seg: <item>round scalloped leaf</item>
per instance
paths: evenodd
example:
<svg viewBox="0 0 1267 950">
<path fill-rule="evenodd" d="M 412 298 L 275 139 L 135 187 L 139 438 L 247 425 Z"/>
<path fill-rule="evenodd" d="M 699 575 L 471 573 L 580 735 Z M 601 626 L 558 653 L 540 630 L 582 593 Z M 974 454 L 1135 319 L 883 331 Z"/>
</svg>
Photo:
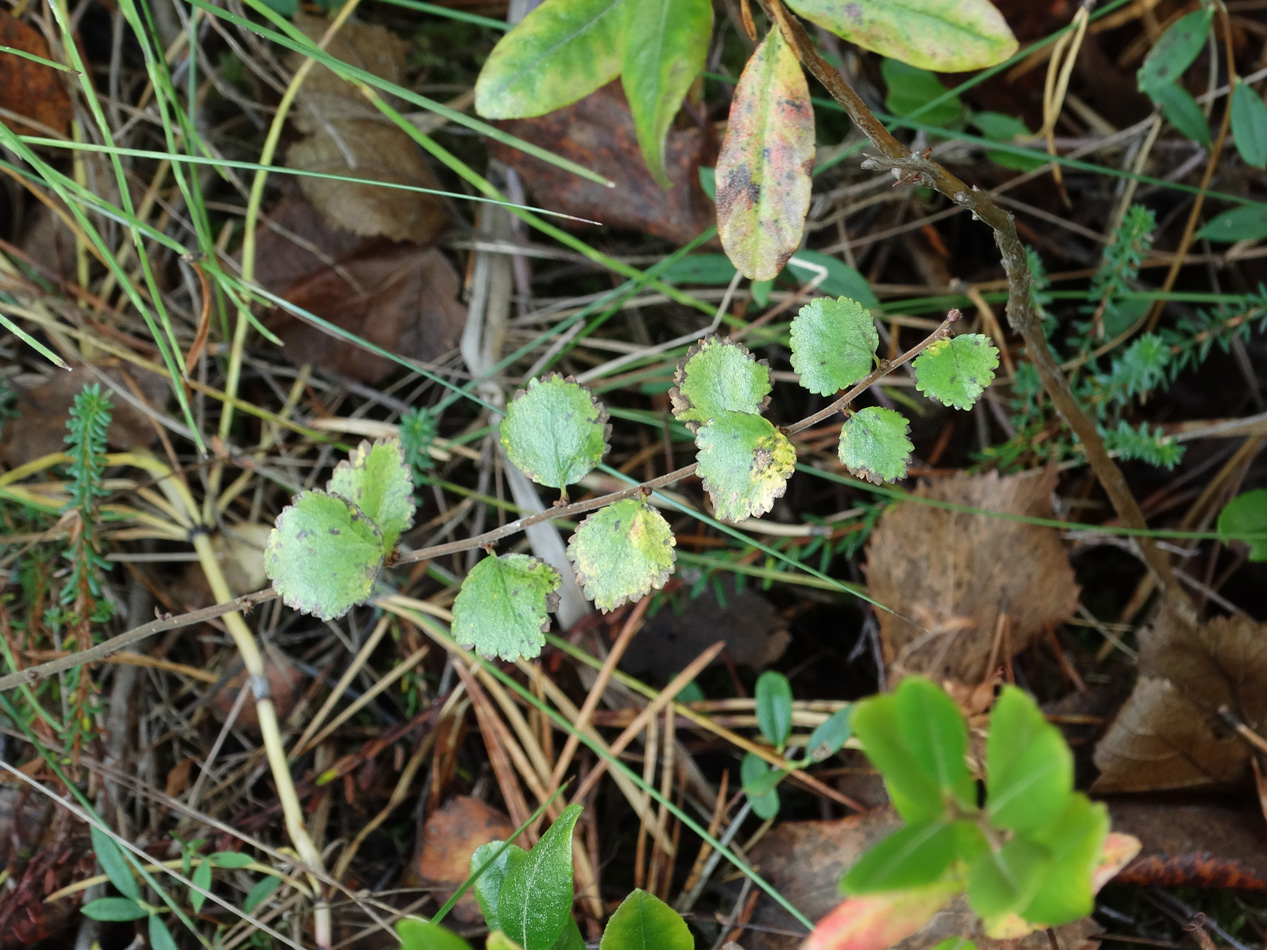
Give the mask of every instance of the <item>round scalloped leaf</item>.
<svg viewBox="0 0 1267 950">
<path fill-rule="evenodd" d="M 611 611 L 627 602 L 641 598 L 651 590 L 661 588 L 674 569 L 675 557 L 675 540 L 669 525 L 662 515 L 639 497 L 616 502 L 590 515 L 582 522 L 569 540 L 567 552 L 586 595 L 603 611 Z"/>
<path fill-rule="evenodd" d="M 839 446 L 839 459 L 856 476 L 878 484 L 903 478 L 907 475 L 907 468 L 914 447 L 908 437 L 910 427 L 907 419 L 898 411 L 877 407 L 867 407 L 850 416 L 843 424 Z"/>
<path fill-rule="evenodd" d="M 608 416 L 591 392 L 573 380 L 556 374 L 537 380 L 531 380 L 526 389 L 517 391 L 500 426 L 501 442 L 511 462 L 537 483 L 563 491 L 568 485 L 579 481 L 599 464 L 607 450 Z"/>
<path fill-rule="evenodd" d="M 281 512 L 267 541 L 264 554 L 265 569 L 284 604 L 326 620 L 342 617 L 351 607 L 368 599 L 384 560 L 386 551 L 380 530 L 358 507 L 341 496 L 321 491 L 305 491 L 295 496 L 292 503 Z"/>
<path fill-rule="evenodd" d="M 690 349 L 675 373 L 675 386 L 670 392 L 672 408 L 677 419 L 687 424 L 692 431 L 721 413 L 729 411 L 753 414 L 759 414 L 767 407 L 772 386 L 768 366 L 765 361 L 759 361 L 741 344 L 716 337 L 709 337 Z"/>
<path fill-rule="evenodd" d="M 401 533 L 411 526 L 416 507 L 413 497 L 412 470 L 405 461 L 402 445 L 398 438 L 377 440 L 372 446 L 366 440 L 353 450 L 348 459 L 338 465 L 327 485 L 327 490 L 352 502 L 380 528 L 385 550 L 389 552 L 394 549 Z"/>
<path fill-rule="evenodd" d="M 843 296 L 836 299 L 818 298 L 803 306 L 791 325 L 791 364 L 800 377 L 800 384 L 814 394 L 829 396 L 858 382 L 871 371 L 879 341 L 878 333 L 869 310 L 859 302 Z"/>
<path fill-rule="evenodd" d="M 750 517 L 759 517 L 769 511 L 775 499 L 782 496 L 794 467 L 796 456 L 792 443 L 765 418 L 749 413 L 723 411 L 709 421 L 696 433 L 698 472 L 712 501 L 716 516 L 725 521 L 738 522 Z"/>
<path fill-rule="evenodd" d="M 914 360 L 913 368 L 917 389 L 928 397 L 960 409 L 970 409 L 994 377 L 994 370 L 999 366 L 999 352 L 989 338 L 981 334 L 966 334 L 935 342 Z"/>
<path fill-rule="evenodd" d="M 537 558 L 521 553 L 486 557 L 475 566 L 463 582 L 453 606 L 452 633 L 460 645 L 488 657 L 496 656 L 509 661 L 534 658 L 540 654 L 550 622 L 548 613 L 557 607 L 561 576 L 554 568 Z"/>
</svg>

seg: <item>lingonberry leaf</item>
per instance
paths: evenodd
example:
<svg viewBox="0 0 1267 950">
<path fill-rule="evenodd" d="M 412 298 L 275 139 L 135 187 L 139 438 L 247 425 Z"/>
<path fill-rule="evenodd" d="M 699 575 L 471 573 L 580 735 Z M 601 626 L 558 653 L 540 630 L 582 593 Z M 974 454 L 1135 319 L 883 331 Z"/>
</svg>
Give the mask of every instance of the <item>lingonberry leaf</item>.
<svg viewBox="0 0 1267 950">
<path fill-rule="evenodd" d="M 770 670 L 765 672 L 758 678 L 755 688 L 755 706 L 759 728 L 763 736 L 781 752 L 791 734 L 793 714 L 793 697 L 789 681 L 782 673 Z"/>
<path fill-rule="evenodd" d="M 567 554 L 575 569 L 578 581 L 585 593 L 601 610 L 610 611 L 629 601 L 639 599 L 651 590 L 661 588 L 675 567 L 675 540 L 668 522 L 640 497 L 616 502 L 591 514 L 582 522 L 569 540 Z"/>
<path fill-rule="evenodd" d="M 509 661 L 534 658 L 539 655 L 545 641 L 544 633 L 549 627 L 548 612 L 556 608 L 561 577 L 555 569 L 537 558 L 522 553 L 487 557 L 480 561 L 465 578 L 453 606 L 452 633 L 459 644 L 486 656 L 496 656 Z"/>
<path fill-rule="evenodd" d="M 748 796 L 753 812 L 764 820 L 770 820 L 777 816 L 780 809 L 780 799 L 777 789 L 767 780 L 775 772 L 765 760 L 753 753 L 748 753 L 741 762 L 741 783 L 744 788 L 752 787 L 755 791 Z"/>
<path fill-rule="evenodd" d="M 655 896 L 636 888 L 621 904 L 609 919 L 598 950 L 694 950 L 695 940 L 681 915 Z"/>
<path fill-rule="evenodd" d="M 800 244 L 809 205 L 815 141 L 813 112 L 804 75 L 797 59 L 778 28 L 772 29 L 745 65 L 733 95 L 728 126 L 716 166 L 716 199 L 719 236 L 726 254 L 743 275 L 755 281 L 774 279 Z"/>
<path fill-rule="evenodd" d="M 393 438 L 374 442 L 372 446 L 366 440 L 353 450 L 348 459 L 339 463 L 327 485 L 328 492 L 341 496 L 354 504 L 380 528 L 385 551 L 392 551 L 401 533 L 411 526 L 416 506 L 413 497 L 413 483 L 411 467 L 405 462 L 401 440 Z"/>
<path fill-rule="evenodd" d="M 574 892 L 572 858 L 572 834 L 582 806 L 575 804 L 565 809 L 529 852 L 526 859 L 510 866 L 500 889 L 498 900 L 498 921 L 505 934 L 526 950 L 551 950 L 570 922 Z"/>
<path fill-rule="evenodd" d="M 988 338 L 981 334 L 965 334 L 949 339 L 936 341 L 914 360 L 913 368 L 917 389 L 929 397 L 949 406 L 969 410 L 993 379 L 995 370 L 999 364 L 998 350 Z"/>
<path fill-rule="evenodd" d="M 712 501 L 716 516 L 724 521 L 737 522 L 750 517 L 759 517 L 769 511 L 775 499 L 782 496 L 794 467 L 796 454 L 791 442 L 767 420 L 760 416 L 745 412 L 723 411 L 709 420 L 696 434 L 698 472 Z"/>
<path fill-rule="evenodd" d="M 818 298 L 802 307 L 792 322 L 790 333 L 792 367 L 800 375 L 800 384 L 814 394 L 829 396 L 856 383 L 871 371 L 879 337 L 869 310 L 857 301 L 844 297 L 834 299 Z"/>
<path fill-rule="evenodd" d="M 841 462 L 856 476 L 878 484 L 888 481 L 894 481 L 905 477 L 914 446 L 908 436 L 910 427 L 906 418 L 898 411 L 880 407 L 867 407 L 853 414 L 842 425 L 838 454 Z"/>
<path fill-rule="evenodd" d="M 757 361 L 742 344 L 715 337 L 709 337 L 690 349 L 685 360 L 677 368 L 674 379 L 676 386 L 669 392 L 674 415 L 693 430 L 725 411 L 759 414 L 767 407 L 772 386 L 768 366 L 764 361 Z"/>
<path fill-rule="evenodd" d="M 380 529 L 358 506 L 338 495 L 320 491 L 305 491 L 295 496 L 291 504 L 280 513 L 268 538 L 264 554 L 265 570 L 284 604 L 326 620 L 337 618 L 368 598 L 384 561 L 386 550 Z"/>
<path fill-rule="evenodd" d="M 589 391 L 573 380 L 555 374 L 529 383 L 527 388 L 516 393 L 501 424 L 501 441 L 511 462 L 537 483 L 562 490 L 583 478 L 601 461 L 607 450 L 608 415 Z"/>
</svg>

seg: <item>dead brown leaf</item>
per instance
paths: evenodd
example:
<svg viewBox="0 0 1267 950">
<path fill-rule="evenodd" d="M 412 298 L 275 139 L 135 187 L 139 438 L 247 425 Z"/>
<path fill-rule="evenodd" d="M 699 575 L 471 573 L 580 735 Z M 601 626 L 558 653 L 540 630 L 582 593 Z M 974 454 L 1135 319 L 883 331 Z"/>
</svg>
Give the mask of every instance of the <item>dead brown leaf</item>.
<svg viewBox="0 0 1267 950">
<path fill-rule="evenodd" d="M 477 848 L 492 841 L 505 841 L 513 836 L 515 829 L 506 815 L 478 799 L 465 796 L 456 796 L 428 818 L 424 826 L 419 857 L 416 863 L 418 874 L 424 886 L 436 888 L 436 899 L 442 902 L 447 900 L 470 875 L 470 857 Z M 452 911 L 461 922 L 470 923 L 483 919 L 475 893 L 471 891 L 462 897 Z"/>
<path fill-rule="evenodd" d="M 882 517 L 870 542 L 867 569 L 870 596 L 893 611 L 878 611 L 884 657 L 895 677 L 919 673 L 972 685 L 984 680 L 992 668 L 1026 648 L 1046 623 L 1062 623 L 1076 608 L 1078 591 L 1063 543 L 1055 529 L 1011 520 L 1006 515 L 1051 517 L 1050 497 L 1057 475 L 1050 471 L 1003 477 L 994 473 L 921 485 L 914 496 L 984 510 L 989 514 L 971 514 L 905 501 Z"/>
<path fill-rule="evenodd" d="M 1233 783 L 1244 778 L 1249 766 L 1251 749 L 1218 714 L 1223 706 L 1257 732 L 1267 721 L 1267 626 L 1242 617 L 1214 619 L 1195 628 L 1171 609 L 1163 608 L 1153 625 L 1140 635 L 1140 679 L 1114 722 L 1095 750 L 1094 760 L 1101 773 L 1093 787 L 1096 792 L 1147 791 Z"/>
<path fill-rule="evenodd" d="M 7 54 L 0 57 L 0 107 L 39 123 L 42 127 L 35 127 L 7 118 L 3 119 L 16 135 L 68 135 L 73 112 L 70 100 L 58 71 L 23 57 Z M 38 31 L 14 18 L 10 12 L 0 12 L 0 46 L 6 46 L 45 58 L 51 58 L 47 41 Z"/>
<path fill-rule="evenodd" d="M 615 182 L 614 189 L 598 184 L 500 143 L 491 143 L 492 154 L 518 171 L 541 207 L 599 221 L 610 227 L 643 231 L 679 244 L 686 244 L 715 223 L 715 209 L 698 182 L 699 167 L 714 163 L 718 145 L 700 129 L 671 129 L 667 137 L 665 167 L 674 187 L 665 190 L 650 176 L 638 145 L 629 106 L 619 83 L 615 81 L 568 107 L 540 117 L 498 123 L 505 131 L 572 161 Z"/>
</svg>

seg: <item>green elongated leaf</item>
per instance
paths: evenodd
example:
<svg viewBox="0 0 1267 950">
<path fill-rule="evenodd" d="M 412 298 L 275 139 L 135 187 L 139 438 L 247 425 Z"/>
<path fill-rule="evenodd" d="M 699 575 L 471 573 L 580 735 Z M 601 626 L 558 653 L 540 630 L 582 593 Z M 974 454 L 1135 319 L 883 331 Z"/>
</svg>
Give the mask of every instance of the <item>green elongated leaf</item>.
<svg viewBox="0 0 1267 950">
<path fill-rule="evenodd" d="M 694 950 L 695 943 L 689 929 L 680 915 L 661 900 L 640 889 L 635 889 L 621 904 L 609 920 L 601 940 L 599 950 Z"/>
<path fill-rule="evenodd" d="M 525 950 L 519 944 L 512 940 L 502 931 L 493 931 L 487 936 L 485 946 L 486 950 Z"/>
<path fill-rule="evenodd" d="M 81 908 L 81 912 L 89 918 L 100 921 L 118 922 L 138 920 L 149 916 L 149 911 L 130 899 L 110 897 L 90 901 Z"/>
<path fill-rule="evenodd" d="M 837 711 L 812 731 L 806 752 L 812 761 L 817 762 L 823 761 L 840 750 L 852 735 L 851 719 L 853 707 L 849 706 Z"/>
<path fill-rule="evenodd" d="M 1207 120 L 1195 98 L 1186 89 L 1173 84 L 1155 87 L 1148 90 L 1150 96 L 1166 118 L 1180 132 L 1194 141 L 1207 146 L 1211 143 L 1211 136 Z"/>
<path fill-rule="evenodd" d="M 551 950 L 586 950 L 586 943 L 574 918 L 569 917 L 568 921 L 563 932 L 553 945 Z"/>
<path fill-rule="evenodd" d="M 780 809 L 780 799 L 776 788 L 777 780 L 772 781 L 771 777 L 778 774 L 770 765 L 754 753 L 747 753 L 741 763 L 741 783 L 745 791 L 750 787 L 759 794 L 748 794 L 753 812 L 763 820 L 767 821 L 776 817 Z"/>
<path fill-rule="evenodd" d="M 413 497 L 412 470 L 405 460 L 402 445 L 398 438 L 377 440 L 371 447 L 369 441 L 362 441 L 349 457 L 336 467 L 327 485 L 327 490 L 352 502 L 380 528 L 384 549 L 389 552 L 394 549 L 401 533 L 411 526 L 416 507 Z"/>
<path fill-rule="evenodd" d="M 573 895 L 572 842 L 573 830 L 582 806 L 574 804 L 568 807 L 542 836 L 524 861 L 513 864 L 508 870 L 499 893 L 497 915 L 502 931 L 526 950 L 551 950 L 571 919 Z"/>
<path fill-rule="evenodd" d="M 1047 721 L 1033 700 L 1019 688 L 1009 686 L 1004 688 L 991 715 L 987 746 L 987 811 L 995 825 L 1020 833 L 1034 830 L 1051 821 L 1064 810 L 1072 793 L 1073 773 L 1072 755 L 1059 731 Z"/>
<path fill-rule="evenodd" d="M 567 554 L 575 569 L 578 582 L 586 594 L 602 611 L 610 611 L 631 600 L 638 600 L 652 590 L 661 588 L 675 567 L 675 540 L 668 522 L 641 497 L 616 502 L 587 516 L 568 541 Z"/>
<path fill-rule="evenodd" d="M 280 513 L 268 538 L 264 554 L 265 569 L 280 597 L 288 606 L 314 615 L 324 620 L 339 618 L 352 607 L 368 598 L 384 561 L 386 551 L 379 528 L 356 506 L 342 497 L 321 491 L 305 491 L 295 496 L 291 504 Z"/>
<path fill-rule="evenodd" d="M 511 462 L 537 483 L 562 490 L 583 478 L 598 465 L 607 451 L 608 414 L 589 391 L 571 379 L 556 374 L 530 381 L 526 389 L 517 391 L 500 425 L 501 441 Z"/>
<path fill-rule="evenodd" d="M 988 338 L 981 334 L 965 334 L 952 338 L 935 342 L 914 360 L 913 368 L 917 389 L 930 398 L 960 409 L 969 409 L 993 379 L 999 360 L 998 350 Z"/>
<path fill-rule="evenodd" d="M 1018 44 L 1002 15 L 989 0 L 853 0 L 847 4 L 840 0 L 789 0 L 787 5 L 801 16 L 862 47 L 925 69 L 952 72 L 983 68 L 1002 62 L 1015 52 Z"/>
<path fill-rule="evenodd" d="M 808 282 L 817 276 L 819 267 L 826 270 L 826 276 L 817 286 L 817 290 L 829 297 L 846 297 L 854 300 L 869 308 L 879 307 L 879 301 L 863 275 L 840 259 L 818 251 L 803 249 L 797 251 L 786 265 L 787 271 L 793 272 L 799 280 Z"/>
<path fill-rule="evenodd" d="M 869 760 L 882 775 L 896 811 L 909 823 L 918 824 L 941 818 L 946 810 L 941 791 L 935 778 L 928 773 L 912 753 L 901 732 L 897 697 L 892 694 L 884 694 L 856 703 L 851 721 L 853 730 Z"/>
<path fill-rule="evenodd" d="M 151 915 L 148 922 L 148 930 L 151 950 L 178 950 L 178 946 L 165 922 L 158 915 Z"/>
<path fill-rule="evenodd" d="M 938 881 L 955 857 L 955 835 L 950 824 L 940 819 L 902 827 L 880 841 L 868 850 L 841 880 L 839 889 L 846 894 L 864 894 L 918 887 Z"/>
<path fill-rule="evenodd" d="M 709 494 L 717 518 L 731 522 L 738 522 L 750 517 L 759 517 L 769 511 L 776 499 L 784 494 L 787 480 L 794 471 L 796 452 L 788 438 L 763 417 L 743 412 L 720 412 L 696 433 L 698 469 L 705 491 Z"/>
<path fill-rule="evenodd" d="M 1056 926 L 1090 915 L 1094 905 L 1093 873 L 1098 864 L 1109 829 L 1109 817 L 1104 804 L 1092 804 L 1085 795 L 1075 793 L 1070 798 L 1064 810 L 1055 820 L 1030 836 L 1051 852 L 1051 865 L 1030 902 L 1020 914 L 1027 920 L 1045 926 Z"/>
<path fill-rule="evenodd" d="M 1223 212 L 1205 224 L 1197 233 L 1197 238 L 1218 242 L 1256 241 L 1267 238 L 1267 204 L 1259 203 L 1239 207 Z"/>
<path fill-rule="evenodd" d="M 497 43 L 481 71 L 475 86 L 475 109 L 485 118 L 523 118 L 541 115 L 569 105 L 618 77 L 621 69 L 624 0 L 546 0 Z"/>
<path fill-rule="evenodd" d="M 504 660 L 530 659 L 538 656 L 545 642 L 544 634 L 550 623 L 548 613 L 556 608 L 561 577 L 555 569 L 537 558 L 519 554 L 486 557 L 477 564 L 464 580 L 453 606 L 452 634 L 460 645 L 486 656 L 497 656 Z"/>
<path fill-rule="evenodd" d="M 945 797 L 953 797 L 961 809 L 976 810 L 975 785 L 966 764 L 967 726 L 954 701 L 941 689 L 928 680 L 918 677 L 909 677 L 903 680 L 896 691 L 898 728 L 908 749 L 924 771 L 933 777 Z"/>
<path fill-rule="evenodd" d="M 1016 836 L 996 851 L 987 851 L 974 863 L 969 873 L 967 896 L 971 908 L 984 919 L 999 918 L 1019 911 L 1029 904 L 1045 876 L 1051 872 L 1051 854 L 1046 848 L 1026 838 Z"/>
<path fill-rule="evenodd" d="M 755 705 L 758 724 L 763 736 L 781 752 L 785 746 L 792 730 L 793 698 L 790 684 L 784 675 L 776 671 L 766 671 L 758 678 L 755 688 Z"/>
<path fill-rule="evenodd" d="M 1206 7 L 1178 19 L 1164 32 L 1146 58 L 1139 71 L 1138 82 L 1140 90 L 1151 95 L 1156 89 L 1174 84 L 1192 64 L 1206 42 L 1213 16 L 1213 7 Z"/>
<path fill-rule="evenodd" d="M 1233 540 L 1242 540 L 1250 545 L 1249 560 L 1254 561 L 1267 561 L 1267 489 L 1259 489 L 1244 493 L 1231 500 L 1219 514 L 1216 530 L 1225 544 Z"/>
<path fill-rule="evenodd" d="M 778 29 L 771 30 L 742 70 L 732 101 L 728 126 L 716 167 L 718 229 L 723 248 L 737 269 L 752 281 L 775 278 L 800 244 L 809 205 L 815 141 L 813 113 L 805 77 L 795 56 Z"/>
<path fill-rule="evenodd" d="M 843 297 L 836 299 L 818 298 L 803 306 L 793 320 L 790 328 L 791 362 L 802 386 L 817 395 L 831 396 L 861 380 L 872 370 L 879 337 L 870 311 L 857 301 Z"/>
<path fill-rule="evenodd" d="M 763 307 L 768 305 L 773 288 L 774 280 L 752 281 L 750 288 L 753 300 L 758 306 Z"/>
<path fill-rule="evenodd" d="M 734 278 L 736 271 L 734 266 L 724 254 L 695 254 L 677 260 L 659 273 L 659 278 L 666 283 L 681 284 L 702 284 L 716 286 L 725 286 Z"/>
<path fill-rule="evenodd" d="M 207 861 L 215 867 L 227 869 L 242 869 L 253 863 L 253 859 L 250 855 L 239 852 L 222 851 L 213 853 L 207 857 Z"/>
<path fill-rule="evenodd" d="M 674 416 L 693 430 L 725 411 L 759 414 L 767 407 L 772 386 L 768 365 L 763 361 L 757 361 L 742 344 L 715 337 L 709 337 L 692 347 L 676 370 L 670 397 Z"/>
<path fill-rule="evenodd" d="M 624 5 L 625 15 L 621 69 L 622 84 L 633 116 L 636 134 L 646 163 L 654 178 L 665 188 L 672 187 L 664 165 L 665 140 L 671 123 L 680 108 L 688 89 L 704 66 L 711 37 L 713 12 L 711 0 L 636 0 Z"/>
<path fill-rule="evenodd" d="M 212 879 L 212 866 L 209 862 L 204 860 L 194 869 L 191 880 L 194 885 L 204 891 L 210 890 Z M 190 897 L 191 906 L 196 913 L 200 913 L 207 897 L 198 890 L 191 890 Z"/>
<path fill-rule="evenodd" d="M 401 942 L 401 950 L 471 950 L 470 944 L 464 939 L 446 928 L 426 920 L 414 918 L 406 918 L 396 922 L 396 931 Z"/>
<path fill-rule="evenodd" d="M 1023 121 L 1013 116 L 1002 113 L 986 111 L 973 114 L 972 122 L 981 132 L 984 137 L 992 140 L 1011 144 L 1030 135 L 1030 131 Z M 1046 164 L 1047 159 L 1036 152 L 1032 157 L 999 150 L 987 150 L 985 154 L 989 160 L 1002 167 L 1024 172 L 1031 171 Z"/>
<path fill-rule="evenodd" d="M 1231 128 L 1237 149 L 1246 164 L 1257 169 L 1267 168 L 1267 105 L 1262 96 L 1249 85 L 1238 78 L 1234 82 L 1231 100 Z"/>
<path fill-rule="evenodd" d="M 527 859 L 528 852 L 513 844 L 508 846 L 502 841 L 492 841 L 477 848 L 472 854 L 470 865 L 470 873 L 473 877 L 487 862 L 495 857 L 495 862 L 476 878 L 473 887 L 486 924 L 490 931 L 500 930 L 499 911 L 499 894 L 506 876 L 511 869 Z"/>
<path fill-rule="evenodd" d="M 90 824 L 90 837 L 97 860 L 113 886 L 127 898 L 136 901 L 140 899 L 140 890 L 121 848 L 109 835 L 95 824 Z"/>
<path fill-rule="evenodd" d="M 925 109 L 926 105 L 942 97 L 948 91 L 935 74 L 926 69 L 895 59 L 886 58 L 880 63 L 881 74 L 886 86 L 885 106 L 895 116 L 904 117 L 915 114 L 918 121 L 933 126 L 948 127 L 958 119 L 963 111 L 963 102 L 957 95 L 953 95 L 940 102 L 935 106 Z"/>
<path fill-rule="evenodd" d="M 268 899 L 281 883 L 281 878 L 269 875 L 265 877 L 252 886 L 244 899 L 242 908 L 245 913 L 251 914 Z"/>
<path fill-rule="evenodd" d="M 905 478 L 914 446 L 909 437 L 909 422 L 899 411 L 878 407 L 867 407 L 848 417 L 842 426 L 838 454 L 841 461 L 854 475 L 876 484 Z"/>
</svg>

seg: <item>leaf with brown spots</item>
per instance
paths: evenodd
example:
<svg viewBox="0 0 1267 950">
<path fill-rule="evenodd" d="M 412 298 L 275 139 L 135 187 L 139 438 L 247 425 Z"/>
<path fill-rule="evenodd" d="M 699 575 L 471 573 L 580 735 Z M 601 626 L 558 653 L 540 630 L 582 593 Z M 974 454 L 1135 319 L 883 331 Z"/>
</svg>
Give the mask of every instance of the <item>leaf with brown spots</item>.
<svg viewBox="0 0 1267 950">
<path fill-rule="evenodd" d="M 736 269 L 751 280 L 769 280 L 777 276 L 800 243 L 809 206 L 814 150 L 814 120 L 806 81 L 796 56 L 776 28 L 762 42 L 744 68 L 734 94 L 726 134 L 716 168 L 718 228 L 723 247 Z"/>
<path fill-rule="evenodd" d="M 20 135 L 67 135 L 73 112 L 70 100 L 58 71 L 21 56 L 6 53 L 0 56 L 0 107 L 39 124 L 34 126 L 9 119 L 5 120 L 13 133 Z M 10 12 L 0 12 L 0 45 L 48 59 L 52 56 L 48 44 L 38 31 L 14 18 Z"/>
</svg>

